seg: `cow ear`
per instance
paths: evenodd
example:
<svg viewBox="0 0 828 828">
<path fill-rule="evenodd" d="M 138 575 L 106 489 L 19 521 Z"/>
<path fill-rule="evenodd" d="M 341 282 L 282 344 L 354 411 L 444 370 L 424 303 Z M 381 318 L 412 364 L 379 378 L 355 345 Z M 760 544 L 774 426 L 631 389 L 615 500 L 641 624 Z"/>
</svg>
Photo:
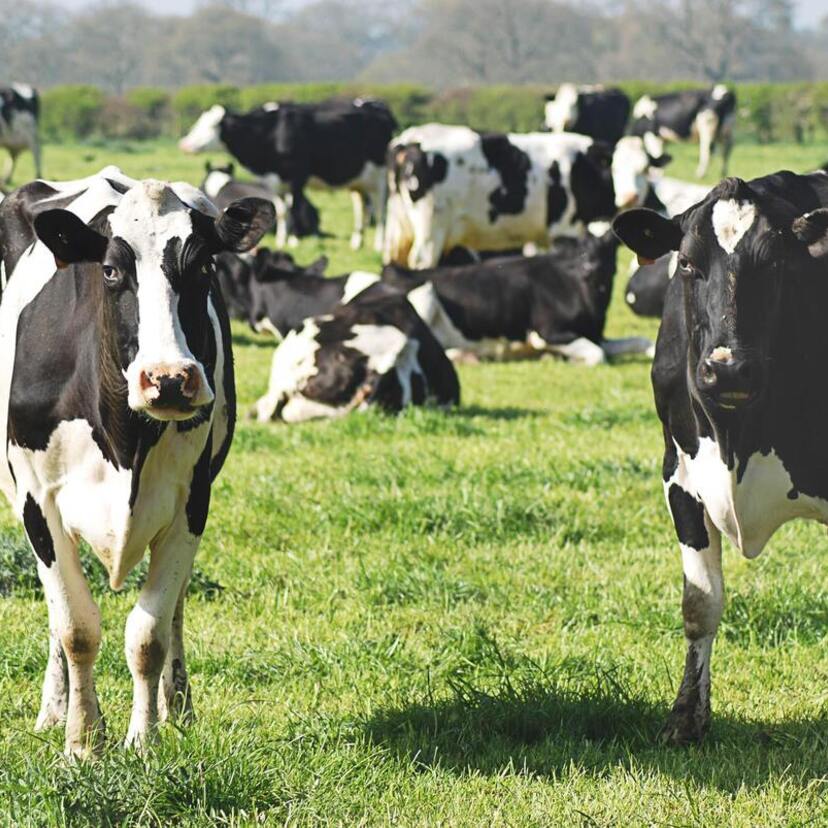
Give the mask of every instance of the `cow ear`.
<svg viewBox="0 0 828 828">
<path fill-rule="evenodd" d="M 38 237 L 50 250 L 54 256 L 59 269 L 69 264 L 83 262 L 103 262 L 108 243 L 108 239 L 91 228 L 72 212 L 61 209 L 46 210 L 34 218 L 34 228 Z"/>
<path fill-rule="evenodd" d="M 215 226 L 221 249 L 238 253 L 247 251 L 257 244 L 267 231 L 271 229 L 275 221 L 275 209 L 272 202 L 258 198 L 245 198 L 231 203 L 216 221 Z"/>
<path fill-rule="evenodd" d="M 808 251 L 813 258 L 821 258 L 828 255 L 828 208 L 822 208 L 803 215 L 794 220 L 792 227 L 793 234 L 799 241 L 808 246 Z"/>
<path fill-rule="evenodd" d="M 329 263 L 328 257 L 326 255 L 322 255 L 316 260 L 310 264 L 305 269 L 305 274 L 324 275 L 325 272 Z"/>
<path fill-rule="evenodd" d="M 654 157 L 648 154 L 650 166 L 658 168 L 662 168 L 668 165 L 674 159 L 669 153 L 662 153 L 659 157 Z"/>
<path fill-rule="evenodd" d="M 639 257 L 639 263 L 650 263 L 670 251 L 678 249 L 683 235 L 680 225 L 676 221 L 665 218 L 657 212 L 647 209 L 632 209 L 620 213 L 613 222 L 612 228 L 617 237 Z"/>
</svg>

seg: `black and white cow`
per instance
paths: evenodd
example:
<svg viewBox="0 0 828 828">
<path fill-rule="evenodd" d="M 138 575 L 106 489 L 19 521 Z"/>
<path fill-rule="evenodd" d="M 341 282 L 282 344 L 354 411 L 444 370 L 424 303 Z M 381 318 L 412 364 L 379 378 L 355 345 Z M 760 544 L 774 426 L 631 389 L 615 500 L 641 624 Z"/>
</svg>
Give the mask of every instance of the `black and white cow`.
<svg viewBox="0 0 828 828">
<path fill-rule="evenodd" d="M 656 157 L 662 154 L 663 141 L 699 141 L 699 160 L 697 174 L 700 178 L 706 173 L 715 144 L 721 144 L 723 160 L 723 175 L 727 175 L 727 167 L 733 143 L 733 130 L 736 114 L 736 99 L 735 92 L 722 83 L 710 89 L 689 90 L 655 96 L 644 95 L 634 104 L 630 134 L 644 138 L 650 152 Z"/>
<path fill-rule="evenodd" d="M 581 364 L 594 365 L 604 362 L 606 357 L 629 353 L 652 353 L 652 342 L 643 339 L 605 340 L 604 330 L 616 267 L 617 240 L 610 231 L 599 238 L 588 233 L 584 239 L 560 239 L 545 256 L 497 258 L 457 267 L 441 267 L 414 271 L 388 264 L 382 271 L 383 282 L 406 292 L 412 304 L 453 358 L 468 355 L 483 358 L 516 358 L 552 353 Z"/>
<path fill-rule="evenodd" d="M 50 646 L 37 729 L 66 723 L 65 744 L 68 753 L 85 756 L 99 745 L 104 727 L 94 687 L 93 668 L 101 641 L 100 612 L 87 586 L 78 553 L 84 539 L 108 570 L 111 586 L 117 590 L 150 547 L 150 572 L 126 624 L 125 653 L 134 684 L 134 701 L 126 743 L 141 747 L 152 737 L 159 719 L 192 711 L 183 646 L 183 607 L 191 567 L 207 518 L 211 486 L 227 455 L 235 423 L 234 376 L 227 315 L 213 276 L 213 256 L 220 250 L 244 250 L 254 245 L 273 220 L 272 204 L 251 198 L 233 203 L 220 215 L 202 193 L 188 184 L 131 180 L 113 166 L 85 180 L 63 183 L 35 181 L 13 192 L 0 207 L 3 268 L 9 277 L 0 308 L 0 441 L 6 453 L 0 467 L 0 487 L 11 503 L 35 553 L 48 607 Z"/>
<path fill-rule="evenodd" d="M 308 319 L 297 329 L 291 330 L 275 351 L 267 394 L 256 403 L 254 414 L 261 423 L 276 419 L 292 424 L 312 419 L 338 417 L 373 406 L 395 413 L 410 405 L 434 404 L 444 407 L 459 404 L 460 392 L 456 371 L 437 340 L 403 295 L 377 284 L 371 291 L 339 306 L 329 314 Z"/>
<path fill-rule="evenodd" d="M 273 201 L 275 208 L 281 197 L 264 183 L 240 181 L 234 177 L 235 169 L 233 163 L 223 166 L 214 166 L 208 161 L 205 166 L 205 175 L 200 188 L 220 211 L 234 201 L 247 197 L 256 197 Z M 314 235 L 321 235 L 319 215 L 318 210 L 306 196 L 292 212 L 292 233 L 298 238 Z"/>
<path fill-rule="evenodd" d="M 684 573 L 683 612 L 687 650 L 684 677 L 663 735 L 666 740 L 680 744 L 702 740 L 710 720 L 710 654 L 723 609 L 722 536 L 726 537 L 748 558 L 757 557 L 779 526 L 797 517 L 828 523 L 828 443 L 823 432 L 828 418 L 828 387 L 821 382 L 821 368 L 828 360 L 828 329 L 824 320 L 828 297 L 828 176 L 821 172 L 803 175 L 782 172 L 753 180 L 725 179 L 699 204 L 672 220 L 642 209 L 621 213 L 613 225 L 620 238 L 644 260 L 653 260 L 672 251 L 678 252 L 678 271 L 668 289 L 652 373 L 656 404 L 665 439 L 663 483 L 681 549 Z"/>
<path fill-rule="evenodd" d="M 544 119 L 546 128 L 553 132 L 572 132 L 587 135 L 597 140 L 614 145 L 625 133 L 630 113 L 630 99 L 623 91 L 615 87 L 607 88 L 600 86 L 579 86 L 569 83 L 565 83 L 560 86 L 555 94 L 547 97 L 544 109 Z"/>
<path fill-rule="evenodd" d="M 34 159 L 35 175 L 39 178 L 41 174 L 41 149 L 39 135 L 39 117 L 40 103 L 37 91 L 27 84 L 13 84 L 12 86 L 0 88 L 0 146 L 8 150 L 9 158 L 4 175 L 4 181 L 7 185 L 12 178 L 18 156 L 25 151 L 31 151 Z"/>
<path fill-rule="evenodd" d="M 370 205 L 377 219 L 376 249 L 381 249 L 386 193 L 385 157 L 388 145 L 397 125 L 388 107 L 380 101 L 357 99 L 352 101 L 334 100 L 311 104 L 284 102 L 268 104 L 244 114 L 233 113 L 218 105 L 204 112 L 179 144 L 182 151 L 191 152 L 224 149 L 250 171 L 272 183 L 274 190 L 289 199 L 278 204 L 278 245 L 283 246 L 292 230 L 286 221 L 288 200 L 291 207 L 291 221 L 306 200 L 304 186 L 348 189 L 352 195 L 355 225 L 350 245 L 356 250 L 362 246 L 366 220 L 366 208 Z"/>
<path fill-rule="evenodd" d="M 660 257 L 653 262 L 640 264 L 633 260 L 631 267 L 632 272 L 625 290 L 625 301 L 632 311 L 639 316 L 661 318 L 669 283 L 676 271 L 678 255 L 674 252 Z"/>
<path fill-rule="evenodd" d="M 611 149 L 584 135 L 539 133 L 521 134 L 482 134 L 465 127 L 429 124 L 405 130 L 389 148 L 389 196 L 384 261 L 417 269 L 435 266 L 443 253 L 461 245 L 475 250 L 504 250 L 530 243 L 547 247 L 552 239 L 562 235 L 581 235 L 590 222 L 611 218 L 616 211 L 614 193 Z"/>
</svg>

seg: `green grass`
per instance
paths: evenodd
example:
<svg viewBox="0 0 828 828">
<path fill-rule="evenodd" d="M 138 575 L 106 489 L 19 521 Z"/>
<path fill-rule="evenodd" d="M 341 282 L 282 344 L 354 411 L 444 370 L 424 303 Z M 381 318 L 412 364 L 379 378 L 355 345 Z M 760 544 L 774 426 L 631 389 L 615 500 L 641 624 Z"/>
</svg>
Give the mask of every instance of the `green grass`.
<svg viewBox="0 0 828 828">
<path fill-rule="evenodd" d="M 244 423 L 216 489 L 187 615 L 187 636 L 198 721 L 186 732 L 165 726 L 158 748 L 144 759 L 121 749 L 132 693 L 122 640 L 124 620 L 136 597 L 134 579 L 122 594 L 111 593 L 94 564 L 88 573 L 103 610 L 104 641 L 96 673 L 111 744 L 99 762 L 74 766 L 63 761 L 61 733 L 33 734 L 46 647 L 46 616 L 22 537 L 4 503 L 0 515 L 0 824 L 44 826 L 189 825 L 751 826 L 828 824 L 828 596 L 824 532 L 812 524 L 788 525 L 754 563 L 726 551 L 728 603 L 714 658 L 714 725 L 703 748 L 663 749 L 654 740 L 681 675 L 680 560 L 660 491 L 660 429 L 652 407 L 647 364 L 637 359 L 589 370 L 546 360 L 526 364 L 462 366 L 463 406 L 451 413 L 415 410 L 393 419 L 374 414 L 290 427 Z M 162 144 L 118 148 L 46 147 L 47 174 L 72 178 L 114 161 L 130 173 L 199 180 L 202 162 Z M 316 194 L 325 225 L 336 238 L 301 243 L 300 262 L 328 252 L 333 273 L 378 264 L 372 251 L 349 252 L 350 208 L 347 197 Z M 732 171 L 747 177 L 781 167 L 806 170 L 828 159 L 828 147 L 737 146 Z M 272 346 L 238 325 L 234 328 L 242 413 L 265 388 Z M 628 255 L 622 253 L 608 333 L 655 335 L 654 323 L 634 318 L 622 301 Z M 692 149 L 678 148 L 673 174 L 687 177 L 694 163 Z"/>
</svg>

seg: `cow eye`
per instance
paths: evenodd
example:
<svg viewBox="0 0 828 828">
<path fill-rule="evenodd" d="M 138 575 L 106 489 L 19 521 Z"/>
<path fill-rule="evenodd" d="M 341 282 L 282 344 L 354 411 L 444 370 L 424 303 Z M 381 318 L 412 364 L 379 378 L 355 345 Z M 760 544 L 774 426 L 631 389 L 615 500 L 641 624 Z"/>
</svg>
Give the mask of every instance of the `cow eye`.
<svg viewBox="0 0 828 828">
<path fill-rule="evenodd" d="M 121 282 L 119 269 L 111 265 L 105 264 L 102 266 L 105 283 L 109 286 L 116 286 Z"/>
<path fill-rule="evenodd" d="M 690 275 L 694 274 L 698 275 L 698 271 L 694 267 L 691 261 L 685 256 L 679 256 L 678 261 L 678 268 L 680 272 L 686 275 Z"/>
</svg>

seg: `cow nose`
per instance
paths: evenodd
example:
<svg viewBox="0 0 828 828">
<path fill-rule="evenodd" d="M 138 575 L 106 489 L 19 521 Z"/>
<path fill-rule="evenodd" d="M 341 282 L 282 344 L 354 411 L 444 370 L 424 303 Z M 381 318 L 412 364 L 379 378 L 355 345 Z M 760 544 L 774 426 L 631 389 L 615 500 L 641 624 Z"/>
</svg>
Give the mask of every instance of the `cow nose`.
<svg viewBox="0 0 828 828">
<path fill-rule="evenodd" d="M 756 394 L 758 383 L 758 373 L 755 364 L 749 360 L 733 357 L 728 349 L 715 349 L 710 356 L 702 361 L 699 367 L 700 384 L 704 391 L 715 397 L 718 403 L 725 408 L 735 408 L 751 400 Z M 718 352 L 728 350 L 727 358 L 723 359 Z"/>
<path fill-rule="evenodd" d="M 201 382 L 199 373 L 194 365 L 184 365 L 173 369 L 168 368 L 146 369 L 141 371 L 139 375 L 139 383 L 144 396 L 152 407 L 185 409 L 190 408 L 198 395 L 201 387 Z"/>
</svg>

